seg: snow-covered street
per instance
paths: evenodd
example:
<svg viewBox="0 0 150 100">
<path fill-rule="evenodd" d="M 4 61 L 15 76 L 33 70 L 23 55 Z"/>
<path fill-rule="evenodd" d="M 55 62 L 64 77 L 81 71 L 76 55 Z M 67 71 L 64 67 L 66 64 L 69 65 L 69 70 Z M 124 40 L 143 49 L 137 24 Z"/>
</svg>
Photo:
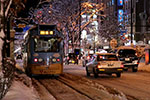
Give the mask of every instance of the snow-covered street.
<svg viewBox="0 0 150 100">
<path fill-rule="evenodd" d="M 147 87 L 148 84 L 141 82 L 142 83 L 140 84 L 136 84 L 136 86 L 131 85 L 136 81 L 140 81 L 142 78 L 147 79 L 143 82 L 149 82 L 148 78 L 150 78 L 148 76 L 150 73 L 140 72 L 135 73 L 129 72 L 124 72 L 121 78 L 117 78 L 113 76 L 105 76 L 101 75 L 96 79 L 92 77 L 86 77 L 85 70 L 85 68 L 78 65 L 65 65 L 64 68 L 64 74 L 59 77 L 56 78 L 48 76 L 49 77 L 32 78 L 32 79 L 27 76 L 24 74 L 16 74 L 15 78 L 11 87 L 8 92 L 3 99 L 4 100 L 132 100 L 137 99 L 141 97 L 141 99 L 139 100 L 144 100 L 146 99 L 142 99 L 145 93 L 145 98 L 149 99 L 148 98 L 150 98 L 147 94 L 149 87 Z M 144 70 L 146 68 L 141 66 L 139 67 L 140 71 L 143 67 Z M 145 85 L 143 88 L 140 88 L 141 85 L 142 84 Z M 140 75 L 142 77 L 141 79 L 138 77 L 136 77 Z M 125 83 L 124 82 L 125 77 L 127 82 Z M 133 94 L 132 90 L 137 92 Z M 140 94 L 139 97 L 134 94 Z M 129 85 L 133 86 L 134 87 L 132 89 Z M 133 82 L 128 82 L 129 80 L 130 81 L 133 80 Z M 134 79 L 131 78 L 135 78 L 135 81 L 134 80 Z M 125 87 L 127 88 L 129 89 L 125 89 Z M 125 86 L 128 85 L 128 87 Z M 143 91 L 143 93 L 140 92 Z"/>
</svg>

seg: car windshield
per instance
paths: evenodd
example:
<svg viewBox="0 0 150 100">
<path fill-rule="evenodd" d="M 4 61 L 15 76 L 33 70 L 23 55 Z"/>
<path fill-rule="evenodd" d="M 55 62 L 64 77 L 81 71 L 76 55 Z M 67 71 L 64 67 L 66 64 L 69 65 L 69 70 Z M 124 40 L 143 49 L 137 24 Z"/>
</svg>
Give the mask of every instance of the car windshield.
<svg viewBox="0 0 150 100">
<path fill-rule="evenodd" d="M 97 57 L 97 61 L 117 61 L 118 59 L 116 55 L 98 55 Z"/>
<path fill-rule="evenodd" d="M 74 58 L 75 56 L 75 54 L 74 53 L 70 53 L 69 56 L 70 58 Z"/>
<path fill-rule="evenodd" d="M 68 57 L 69 55 L 69 59 L 76 59 L 77 57 L 78 56 L 73 53 L 69 53 Z"/>
<path fill-rule="evenodd" d="M 43 37 L 42 39 L 42 37 L 38 39 L 36 38 L 34 38 L 34 43 L 35 49 L 34 47 L 35 52 L 59 52 L 60 48 L 60 41 L 59 43 L 58 38 L 47 38 Z"/>
<path fill-rule="evenodd" d="M 131 56 L 135 55 L 136 51 L 132 49 L 123 49 L 119 50 L 118 54 L 121 56 Z"/>
</svg>

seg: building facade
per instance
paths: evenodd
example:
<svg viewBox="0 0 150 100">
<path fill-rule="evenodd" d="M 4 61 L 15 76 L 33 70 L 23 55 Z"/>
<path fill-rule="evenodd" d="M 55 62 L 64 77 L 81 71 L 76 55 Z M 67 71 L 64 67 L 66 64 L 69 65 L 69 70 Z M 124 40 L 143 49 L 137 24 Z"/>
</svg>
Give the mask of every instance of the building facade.
<svg viewBox="0 0 150 100">
<path fill-rule="evenodd" d="M 117 17 L 118 20 L 115 22 L 118 23 L 118 31 L 119 29 L 118 36 L 119 36 L 118 40 L 123 41 L 125 43 L 131 42 L 131 40 L 136 42 L 137 44 L 140 41 L 142 41 L 147 44 L 150 39 L 150 7 L 149 9 L 150 4 L 150 0 L 103 0 L 102 2 L 104 3 L 105 7 L 104 13 L 108 16 Z M 107 26 L 105 25 L 109 23 L 106 23 L 104 20 L 103 26 Z"/>
<path fill-rule="evenodd" d="M 135 31 L 135 37 L 136 41 L 143 41 L 144 43 L 148 43 L 148 42 L 150 39 L 150 6 L 149 8 L 150 4 L 150 0 L 136 0 L 136 17 L 135 28 L 136 26 Z"/>
</svg>

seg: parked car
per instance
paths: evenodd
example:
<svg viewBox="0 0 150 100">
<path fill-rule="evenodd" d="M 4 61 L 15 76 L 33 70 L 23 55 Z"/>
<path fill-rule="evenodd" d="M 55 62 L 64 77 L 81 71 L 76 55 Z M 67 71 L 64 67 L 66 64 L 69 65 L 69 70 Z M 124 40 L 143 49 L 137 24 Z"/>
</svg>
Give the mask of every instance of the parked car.
<svg viewBox="0 0 150 100">
<path fill-rule="evenodd" d="M 88 54 L 88 55 L 83 57 L 82 62 L 83 67 L 87 66 L 86 65 L 90 60 L 93 55 L 94 54 Z"/>
<path fill-rule="evenodd" d="M 86 75 L 89 76 L 91 75 L 89 74 L 94 74 L 95 79 L 97 76 L 98 78 L 98 74 L 105 74 L 112 75 L 114 73 L 118 76 L 116 77 L 120 77 L 122 72 L 123 72 L 123 70 L 124 66 L 123 66 L 121 61 L 120 61 L 116 55 L 117 54 L 111 53 L 98 53 L 96 54 L 91 58 L 90 62 L 86 64 Z"/>
<path fill-rule="evenodd" d="M 69 53 L 67 59 L 67 64 L 71 64 L 69 63 L 74 64 L 78 64 L 78 55 L 76 55 L 73 53 Z"/>
<path fill-rule="evenodd" d="M 120 60 L 121 61 L 122 61 L 124 66 L 124 70 L 126 71 L 129 69 L 127 68 L 132 68 L 133 73 L 134 72 L 137 72 L 139 62 L 139 58 L 137 56 L 136 49 L 133 47 L 122 46 L 118 48 L 116 54 Z"/>
</svg>

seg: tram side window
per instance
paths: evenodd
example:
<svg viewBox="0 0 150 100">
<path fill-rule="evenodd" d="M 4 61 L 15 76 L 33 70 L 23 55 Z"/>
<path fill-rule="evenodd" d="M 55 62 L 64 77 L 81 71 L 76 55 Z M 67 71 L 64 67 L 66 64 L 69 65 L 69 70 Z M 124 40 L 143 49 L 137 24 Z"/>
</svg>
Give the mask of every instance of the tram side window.
<svg viewBox="0 0 150 100">
<path fill-rule="evenodd" d="M 58 42 L 57 38 L 38 38 L 40 39 L 35 38 L 34 40 L 35 46 L 35 52 L 59 52 L 60 48 L 60 42 Z"/>
</svg>

